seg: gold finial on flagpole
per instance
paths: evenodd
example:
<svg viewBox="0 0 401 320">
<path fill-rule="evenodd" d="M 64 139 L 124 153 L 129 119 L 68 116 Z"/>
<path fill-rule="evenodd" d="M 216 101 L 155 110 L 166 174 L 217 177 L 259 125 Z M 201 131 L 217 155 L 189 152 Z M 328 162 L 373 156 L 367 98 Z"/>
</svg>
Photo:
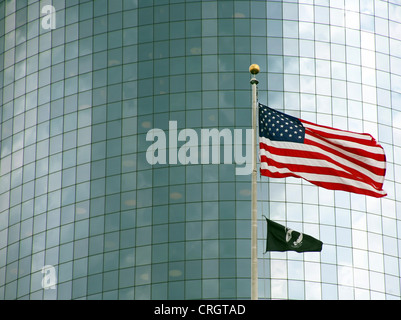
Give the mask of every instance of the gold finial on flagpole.
<svg viewBox="0 0 401 320">
<path fill-rule="evenodd" d="M 258 74 L 260 72 L 260 68 L 259 65 L 255 64 L 252 64 L 249 68 L 249 72 L 254 75 Z"/>
</svg>

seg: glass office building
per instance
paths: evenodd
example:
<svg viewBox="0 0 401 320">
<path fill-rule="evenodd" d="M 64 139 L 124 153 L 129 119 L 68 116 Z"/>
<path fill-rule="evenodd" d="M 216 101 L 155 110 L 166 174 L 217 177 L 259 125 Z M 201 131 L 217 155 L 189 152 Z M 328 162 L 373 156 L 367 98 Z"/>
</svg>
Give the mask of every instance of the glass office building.
<svg viewBox="0 0 401 320">
<path fill-rule="evenodd" d="M 259 299 L 400 299 L 401 167 L 401 3 L 396 0 L 203 1 L 183 0 L 2 0 L 0 9 L 0 299 L 250 299 L 251 293 L 251 175 L 236 175 L 236 162 L 214 164 L 196 159 L 188 164 L 171 161 L 186 141 L 170 139 L 175 133 L 189 128 L 200 135 L 201 129 L 244 130 L 251 128 L 251 90 L 248 68 L 251 63 L 259 64 L 259 101 L 288 114 L 328 126 L 372 134 L 386 150 L 387 170 L 384 188 L 389 195 L 381 199 L 322 189 L 300 180 L 258 178 L 258 203 Z M 322 253 L 264 252 L 266 233 L 264 216 L 320 239 L 324 243 Z M 146 136 L 155 127 L 166 134 L 166 150 L 159 149 L 157 156 L 167 155 L 165 163 L 150 164 L 146 154 L 153 143 Z M 171 121 L 177 125 L 176 131 L 169 126 Z M 241 145 L 245 154 L 246 143 L 244 138 Z"/>
</svg>

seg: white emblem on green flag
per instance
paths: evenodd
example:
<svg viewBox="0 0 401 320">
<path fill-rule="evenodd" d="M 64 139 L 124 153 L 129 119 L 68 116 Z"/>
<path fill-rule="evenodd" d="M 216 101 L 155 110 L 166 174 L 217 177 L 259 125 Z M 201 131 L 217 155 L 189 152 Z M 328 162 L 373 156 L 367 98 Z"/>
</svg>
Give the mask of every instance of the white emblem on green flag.
<svg viewBox="0 0 401 320">
<path fill-rule="evenodd" d="M 291 229 L 277 223 L 271 220 L 266 218 L 267 224 L 266 252 L 269 251 L 290 251 L 303 252 L 316 251 L 321 252 L 323 243 L 319 240 L 311 236 Z"/>
</svg>

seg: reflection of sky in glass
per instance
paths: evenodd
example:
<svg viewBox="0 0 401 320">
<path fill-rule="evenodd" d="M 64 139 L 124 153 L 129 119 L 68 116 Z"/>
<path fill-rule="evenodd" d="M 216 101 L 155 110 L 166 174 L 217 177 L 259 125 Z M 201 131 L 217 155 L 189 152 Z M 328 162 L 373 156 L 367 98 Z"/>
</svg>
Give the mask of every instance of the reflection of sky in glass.
<svg viewBox="0 0 401 320">
<path fill-rule="evenodd" d="M 398 163 L 401 156 L 398 147 L 393 148 L 388 145 L 401 139 L 400 129 L 401 118 L 400 114 L 401 64 L 398 50 L 401 45 L 400 16 L 401 11 L 399 6 L 381 1 L 350 1 L 345 3 L 333 2 L 331 8 L 315 7 L 305 4 L 298 4 L 299 28 L 293 27 L 299 34 L 299 41 L 292 41 L 296 36 L 289 29 L 297 19 L 293 5 L 283 5 L 289 12 L 283 13 L 283 18 L 288 20 L 283 22 L 283 48 L 284 58 L 282 71 L 280 59 L 269 56 L 269 89 L 280 91 L 281 87 L 276 81 L 284 81 L 284 106 L 289 110 L 302 108 L 304 119 L 309 119 L 308 111 L 319 110 L 349 117 L 348 121 L 319 114 L 321 123 L 351 130 L 368 132 L 384 144 L 389 162 L 386 185 L 392 190 L 390 181 L 396 179 L 392 169 L 392 161 Z M 322 251 L 321 262 L 337 263 L 339 267 L 333 268 L 339 279 L 329 280 L 325 264 L 321 276 L 327 283 L 339 281 L 340 287 L 333 292 L 323 283 L 324 291 L 316 290 L 318 298 L 325 297 L 327 293 L 336 298 L 352 299 L 357 298 L 383 298 L 385 270 L 397 276 L 398 268 L 396 261 L 396 229 L 394 225 L 396 210 L 391 199 L 380 200 L 335 193 L 335 209 L 331 214 L 335 219 L 335 234 L 330 226 L 320 225 L 320 236 L 324 243 L 342 246 L 336 248 L 336 260 L 332 261 Z M 302 299 L 309 294 L 308 285 L 299 285 L 291 280 L 298 279 L 301 269 L 305 276 L 309 273 L 304 265 L 296 267 L 296 263 L 288 259 L 288 268 L 276 259 L 287 259 L 278 253 L 271 253 L 272 288 L 271 293 L 275 298 L 296 296 Z M 285 215 L 288 223 L 299 219 L 289 202 L 305 202 L 295 197 L 297 185 L 282 190 L 277 179 L 275 184 L 269 194 L 269 199 L 275 201 L 287 201 Z M 271 219 L 283 219 L 282 208 L 277 202 L 270 202 L 270 215 Z M 332 199 L 330 194 L 319 189 L 319 203 L 331 205 Z M 320 223 L 334 224 L 320 206 Z M 399 294 L 399 286 L 388 286 L 390 294 Z M 269 97 L 274 105 L 278 96 L 271 93 Z M 386 208 L 387 219 L 377 215 Z M 302 219 L 305 228 L 305 216 L 308 211 L 304 209 Z M 283 78 L 274 73 L 284 72 Z M 286 192 L 294 195 L 288 199 Z M 381 236 L 384 228 L 387 236 Z M 352 285 L 361 288 L 353 290 Z M 368 291 L 377 289 L 378 293 Z M 331 112 L 331 103 L 335 106 Z M 327 252 L 333 249 L 326 247 Z M 314 94 L 318 95 L 315 102 Z M 330 20 L 331 26 L 326 25 Z"/>
</svg>

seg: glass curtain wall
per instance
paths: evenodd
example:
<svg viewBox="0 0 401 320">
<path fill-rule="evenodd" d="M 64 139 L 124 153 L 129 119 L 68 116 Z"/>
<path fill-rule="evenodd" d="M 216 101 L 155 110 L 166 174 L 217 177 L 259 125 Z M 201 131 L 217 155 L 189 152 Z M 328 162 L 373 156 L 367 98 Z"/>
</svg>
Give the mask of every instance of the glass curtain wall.
<svg viewBox="0 0 401 320">
<path fill-rule="evenodd" d="M 147 132 L 156 127 L 168 133 L 169 120 L 176 121 L 178 130 L 189 127 L 199 132 L 201 128 L 249 128 L 250 122 L 248 67 L 250 63 L 251 2 L 245 1 L 141 1 L 129 0 L 63 1 L 8 0 L 0 2 L 1 34 L 1 81 L 2 89 L 1 123 L 0 252 L 0 297 L 4 299 L 192 299 L 201 298 L 250 298 L 250 228 L 249 224 L 250 198 L 250 176 L 235 176 L 235 164 L 194 163 L 187 165 L 163 164 L 149 165 L 145 153 L 151 142 L 146 140 Z M 54 5 L 54 16 L 43 10 L 46 5 Z M 49 19 L 56 21 L 53 29 Z"/>
<path fill-rule="evenodd" d="M 267 298 L 302 299 L 400 299 L 399 257 L 400 175 L 400 83 L 401 7 L 398 1 L 306 1 L 270 1 L 266 2 L 267 20 L 267 54 L 260 62 L 267 71 L 267 90 L 260 92 L 260 99 L 273 107 L 309 121 L 342 129 L 372 134 L 385 149 L 387 160 L 387 173 L 384 187 L 388 194 L 385 198 L 379 199 L 341 192 L 329 191 L 295 179 L 278 180 L 272 178 L 259 197 L 269 196 L 266 200 L 262 199 L 262 211 L 272 219 L 316 237 L 324 242 L 322 253 L 298 254 L 294 252 L 282 253 L 273 252 L 263 256 L 260 262 L 260 295 Z M 259 250 L 264 246 L 263 241 L 259 239 Z M 259 223 L 259 230 L 263 231 L 263 224 Z"/>
<path fill-rule="evenodd" d="M 144 271 L 136 283 L 136 290 L 145 297 L 164 299 L 232 298 L 250 298 L 250 226 L 249 222 L 250 204 L 250 176 L 235 176 L 235 164 L 212 164 L 212 159 L 201 165 L 201 148 L 197 148 L 199 159 L 186 165 L 172 163 L 171 154 L 177 154 L 172 145 L 168 145 L 167 164 L 150 166 L 145 155 L 150 143 L 145 140 L 148 129 L 159 128 L 165 132 L 169 144 L 172 133 L 169 121 L 175 121 L 178 132 L 187 128 L 195 131 L 200 140 L 202 129 L 218 129 L 249 128 L 251 119 L 248 67 L 250 63 L 250 18 L 251 2 L 245 1 L 140 1 L 138 10 L 137 83 L 137 126 L 138 134 L 136 211 L 137 219 L 136 232 L 137 268 Z M 185 142 L 178 142 L 177 149 L 182 146 Z"/>
</svg>

